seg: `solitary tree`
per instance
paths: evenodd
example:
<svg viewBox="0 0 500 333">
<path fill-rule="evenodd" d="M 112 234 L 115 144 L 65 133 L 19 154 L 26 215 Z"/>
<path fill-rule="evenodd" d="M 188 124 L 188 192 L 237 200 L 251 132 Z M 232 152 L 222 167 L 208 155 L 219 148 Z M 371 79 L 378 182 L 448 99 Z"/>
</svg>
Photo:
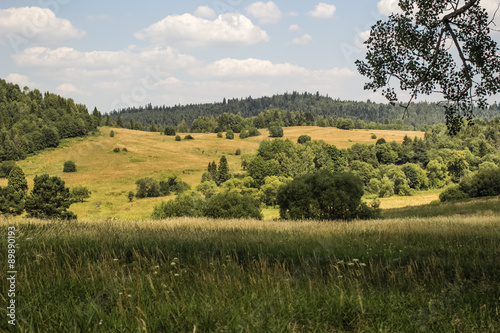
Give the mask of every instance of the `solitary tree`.
<svg viewBox="0 0 500 333">
<path fill-rule="evenodd" d="M 391 79 L 399 80 L 399 89 L 409 92 L 410 97 L 407 106 L 420 94 L 428 95 L 436 91 L 441 93 L 446 101 L 444 105 L 447 124 L 451 135 L 460 129 L 464 119 L 472 119 L 474 107 L 485 108 L 487 104 L 487 97 L 497 93 L 500 88 L 500 60 L 497 44 L 490 36 L 490 27 L 492 21 L 485 9 L 480 4 L 480 0 L 399 0 L 401 11 L 390 16 L 387 21 L 378 21 L 371 29 L 370 36 L 366 42 L 368 49 L 365 61 L 356 61 L 358 71 L 370 79 L 364 89 L 375 90 L 382 89 L 382 93 L 392 104 L 398 101 L 397 92 L 391 84 Z"/>
<path fill-rule="evenodd" d="M 216 182 L 218 186 L 231 178 L 231 176 L 229 173 L 229 168 L 227 160 L 225 156 L 223 155 L 220 160 L 217 172 L 217 175 Z"/>
<path fill-rule="evenodd" d="M 30 194 L 26 200 L 26 211 L 29 217 L 48 219 L 74 219 L 77 217 L 73 213 L 67 210 L 73 201 L 69 189 L 65 187 L 65 182 L 57 176 L 51 177 L 47 174 L 34 177 L 34 186 Z"/>
</svg>

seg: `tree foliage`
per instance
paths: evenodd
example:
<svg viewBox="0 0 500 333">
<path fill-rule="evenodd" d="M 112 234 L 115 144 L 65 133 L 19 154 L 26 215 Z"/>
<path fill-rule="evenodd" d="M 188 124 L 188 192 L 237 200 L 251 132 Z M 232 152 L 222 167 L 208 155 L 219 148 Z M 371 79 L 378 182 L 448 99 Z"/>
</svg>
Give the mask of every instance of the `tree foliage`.
<svg viewBox="0 0 500 333">
<path fill-rule="evenodd" d="M 65 182 L 60 178 L 56 176 L 51 177 L 47 174 L 34 177 L 34 186 L 30 194 L 26 200 L 26 211 L 29 217 L 45 219 L 76 219 L 76 215 L 67 210 L 73 201 L 71 197 L 69 189 L 65 187 Z"/>
<path fill-rule="evenodd" d="M 492 38 L 490 27 L 492 22 L 479 0 L 460 1 L 456 0 L 399 0 L 401 12 L 392 14 L 386 21 L 379 21 L 372 27 L 369 39 L 365 42 L 368 47 L 365 61 L 356 61 L 359 72 L 370 80 L 364 89 L 375 90 L 382 89 L 382 93 L 391 103 L 398 102 L 398 93 L 391 83 L 391 79 L 399 80 L 399 89 L 410 93 L 410 102 L 421 94 L 428 95 L 438 90 L 447 102 L 444 106 L 447 124 L 451 133 L 456 134 L 461 127 L 463 118 L 472 119 L 474 108 L 486 109 L 488 97 L 498 92 L 500 88 L 500 60 L 497 44 Z"/>
</svg>

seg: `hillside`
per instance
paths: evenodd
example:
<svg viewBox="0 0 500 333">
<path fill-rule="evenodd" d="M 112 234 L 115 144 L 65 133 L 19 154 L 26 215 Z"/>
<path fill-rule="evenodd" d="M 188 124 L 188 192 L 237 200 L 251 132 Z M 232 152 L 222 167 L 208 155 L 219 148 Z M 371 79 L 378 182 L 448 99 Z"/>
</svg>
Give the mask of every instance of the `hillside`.
<svg viewBox="0 0 500 333">
<path fill-rule="evenodd" d="M 100 113 L 94 109 L 94 116 L 90 115 L 85 105 L 77 104 L 71 99 L 67 99 L 55 94 L 47 92 L 43 94 L 37 89 L 31 90 L 26 86 L 22 91 L 17 84 L 12 84 L 0 79 L 0 162 L 6 160 L 22 160 L 28 155 L 49 148 L 58 147 L 60 139 L 85 136 L 89 133 L 96 130 Z"/>
<path fill-rule="evenodd" d="M 59 176 L 71 187 L 81 185 L 88 187 L 93 192 L 88 202 L 71 205 L 71 210 L 81 218 L 123 218 L 128 219 L 149 217 L 155 205 L 166 198 L 147 198 L 128 203 L 127 192 L 136 190 L 135 181 L 144 177 L 160 178 L 175 173 L 192 186 L 199 184 L 203 173 L 210 162 L 219 160 L 222 155 L 227 156 L 231 172 L 241 173 L 241 157 L 233 155 L 238 147 L 242 152 L 242 156 L 255 154 L 261 141 L 268 138 L 266 129 L 261 131 L 263 135 L 243 140 L 236 138 L 232 140 L 218 139 L 216 134 L 191 134 L 196 140 L 177 142 L 171 137 L 149 132 L 135 131 L 124 129 L 114 129 L 115 137 L 109 135 L 111 128 L 105 127 L 100 129 L 102 135 L 63 140 L 59 148 L 46 151 L 17 163 L 25 172 L 31 188 L 34 175 L 46 173 Z M 391 141 L 402 142 L 405 135 L 423 138 L 424 132 L 410 132 L 366 130 L 353 130 L 347 131 L 334 128 L 304 127 L 291 127 L 284 130 L 285 137 L 295 142 L 300 135 L 307 134 L 314 140 L 323 140 L 340 148 L 347 148 L 356 143 L 376 143 L 372 135 Z M 76 163 L 78 172 L 74 173 L 63 173 L 63 163 L 69 159 Z M 115 147 L 126 148 L 128 152 L 113 153 Z M 412 199 L 408 197 L 402 205 L 410 204 Z M 6 185 L 6 179 L 0 179 L 0 186 Z M 430 198 L 422 203 L 436 199 L 437 193 Z"/>
<path fill-rule="evenodd" d="M 286 111 L 300 111 L 314 122 L 318 117 L 329 118 L 343 118 L 355 120 L 362 120 L 367 123 L 373 122 L 380 123 L 398 123 L 420 129 L 427 125 L 432 125 L 445 122 L 444 111 L 443 107 L 436 103 L 421 102 L 412 104 L 405 116 L 405 111 L 402 107 L 379 103 L 352 101 L 345 101 L 318 94 L 292 92 L 269 97 L 230 99 L 212 103 L 169 106 L 154 106 L 150 104 L 139 107 L 131 107 L 119 110 L 112 110 L 111 115 L 115 122 L 119 115 L 125 124 L 131 121 L 137 121 L 146 126 L 152 123 L 163 126 L 176 126 L 184 120 L 189 127 L 198 117 L 217 117 L 224 113 L 239 114 L 244 118 L 255 117 L 268 110 L 279 109 Z M 494 104 L 488 110 L 476 110 L 476 117 L 480 119 L 489 119 L 500 116 L 498 104 Z"/>
</svg>

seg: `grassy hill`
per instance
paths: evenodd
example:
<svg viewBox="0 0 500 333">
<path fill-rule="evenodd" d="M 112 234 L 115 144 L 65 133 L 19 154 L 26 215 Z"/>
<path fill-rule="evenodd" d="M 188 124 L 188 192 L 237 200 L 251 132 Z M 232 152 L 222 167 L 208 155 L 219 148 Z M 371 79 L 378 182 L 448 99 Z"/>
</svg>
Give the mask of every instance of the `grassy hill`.
<svg viewBox="0 0 500 333">
<path fill-rule="evenodd" d="M 42 152 L 18 163 L 25 173 L 31 186 L 34 175 L 47 173 L 60 176 L 70 188 L 79 184 L 88 187 L 92 193 L 91 198 L 86 202 L 71 205 L 71 210 L 81 218 L 121 218 L 125 219 L 148 218 L 154 206 L 167 198 L 152 198 L 136 200 L 130 204 L 127 197 L 128 192 L 136 190 L 135 182 L 140 178 L 151 177 L 158 179 L 175 173 L 192 186 L 198 185 L 209 162 L 218 161 L 223 154 L 227 156 L 231 172 L 241 172 L 241 157 L 234 154 L 237 148 L 241 149 L 242 156 L 255 154 L 261 141 L 268 138 L 268 130 L 261 130 L 263 135 L 242 140 L 238 138 L 231 140 L 217 138 L 216 134 L 191 134 L 196 140 L 176 142 L 173 137 L 153 133 L 123 129 L 114 129 L 115 137 L 109 137 L 111 128 L 103 127 L 99 136 L 62 140 L 60 147 Z M 356 143 L 375 143 L 372 134 L 390 141 L 402 142 L 405 135 L 423 138 L 424 132 L 409 132 L 378 130 L 342 130 L 334 128 L 310 127 L 290 127 L 284 129 L 284 137 L 296 142 L 300 135 L 307 134 L 314 140 L 323 140 L 340 148 L 347 148 Z M 63 173 L 63 163 L 68 160 L 74 161 L 77 166 L 77 173 Z M 382 204 L 388 207 L 401 207 L 416 201 L 413 197 L 396 206 L 385 199 Z M 436 193 L 430 198 L 426 197 L 421 203 L 427 203 L 438 198 Z M 268 218 L 276 217 L 276 212 L 264 211 Z M 113 152 L 114 148 L 121 148 L 119 153 Z M 127 153 L 121 150 L 127 148 Z"/>
</svg>

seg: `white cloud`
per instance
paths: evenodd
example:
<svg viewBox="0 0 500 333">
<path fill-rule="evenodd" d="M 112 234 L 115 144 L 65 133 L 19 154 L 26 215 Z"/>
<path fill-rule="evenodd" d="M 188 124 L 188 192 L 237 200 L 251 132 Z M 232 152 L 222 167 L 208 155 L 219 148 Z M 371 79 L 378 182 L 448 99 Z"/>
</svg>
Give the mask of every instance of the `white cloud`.
<svg viewBox="0 0 500 333">
<path fill-rule="evenodd" d="M 85 96 L 89 95 L 88 93 L 80 89 L 79 89 L 74 85 L 70 83 L 63 83 L 56 88 L 56 92 L 61 95 L 64 96 L 71 97 L 76 95 Z"/>
<path fill-rule="evenodd" d="M 35 7 L 24 7 L 22 8 L 12 8 L 0 10 L 0 40 L 8 40 L 13 48 L 19 49 L 19 46 L 32 45 L 53 45 L 58 44 L 73 38 L 82 38 L 86 33 L 75 28 L 69 20 L 58 18 L 50 9 Z"/>
<path fill-rule="evenodd" d="M 29 77 L 21 74 L 15 73 L 11 73 L 6 77 L 6 81 L 9 82 L 19 85 L 22 90 L 25 86 L 26 86 L 30 88 L 31 89 L 35 89 L 35 84 L 31 82 L 30 83 Z"/>
<path fill-rule="evenodd" d="M 217 14 L 215 10 L 207 6 L 200 6 L 195 10 L 194 14 L 196 17 L 208 19 L 215 19 L 217 16 Z"/>
<path fill-rule="evenodd" d="M 304 34 L 302 37 L 293 39 L 291 43 L 297 45 L 306 45 L 310 43 L 313 39 L 309 34 Z"/>
<path fill-rule="evenodd" d="M 253 45 L 270 39 L 266 32 L 253 24 L 250 19 L 239 13 L 226 13 L 219 16 L 214 20 L 209 20 L 201 18 L 188 14 L 167 16 L 166 18 L 135 34 L 135 37 L 141 39 L 150 39 L 152 42 L 160 44 L 175 44 L 185 47 L 203 47 L 221 45 Z"/>
<path fill-rule="evenodd" d="M 183 68 L 192 66 L 198 62 L 195 57 L 179 53 L 170 47 L 164 48 L 157 47 L 155 48 L 137 51 L 130 49 L 119 51 L 101 51 L 83 52 L 67 47 L 52 49 L 44 47 L 36 47 L 26 49 L 19 53 L 12 56 L 17 65 L 25 67 L 54 68 L 84 68 L 96 71 L 122 67 L 134 67 L 142 68 L 148 65 L 155 64 L 160 64 L 171 69 Z"/>
<path fill-rule="evenodd" d="M 337 8 L 333 5 L 325 3 L 319 3 L 319 4 L 315 6 L 314 10 L 310 11 L 309 15 L 316 18 L 330 18 L 334 16 L 336 9 Z"/>
<path fill-rule="evenodd" d="M 297 31 L 301 30 L 300 26 L 296 24 L 293 24 L 289 26 L 289 30 L 292 31 Z"/>
<path fill-rule="evenodd" d="M 377 7 L 379 11 L 382 15 L 384 15 L 388 16 L 394 13 L 402 13 L 402 9 L 398 6 L 399 0 L 382 0 L 378 2 Z"/>
<path fill-rule="evenodd" d="M 259 23 L 263 24 L 268 23 L 278 23 L 282 17 L 282 13 L 278 7 L 272 0 L 266 3 L 262 2 L 257 2 L 250 5 L 246 8 L 247 14 L 259 19 Z"/>
</svg>

